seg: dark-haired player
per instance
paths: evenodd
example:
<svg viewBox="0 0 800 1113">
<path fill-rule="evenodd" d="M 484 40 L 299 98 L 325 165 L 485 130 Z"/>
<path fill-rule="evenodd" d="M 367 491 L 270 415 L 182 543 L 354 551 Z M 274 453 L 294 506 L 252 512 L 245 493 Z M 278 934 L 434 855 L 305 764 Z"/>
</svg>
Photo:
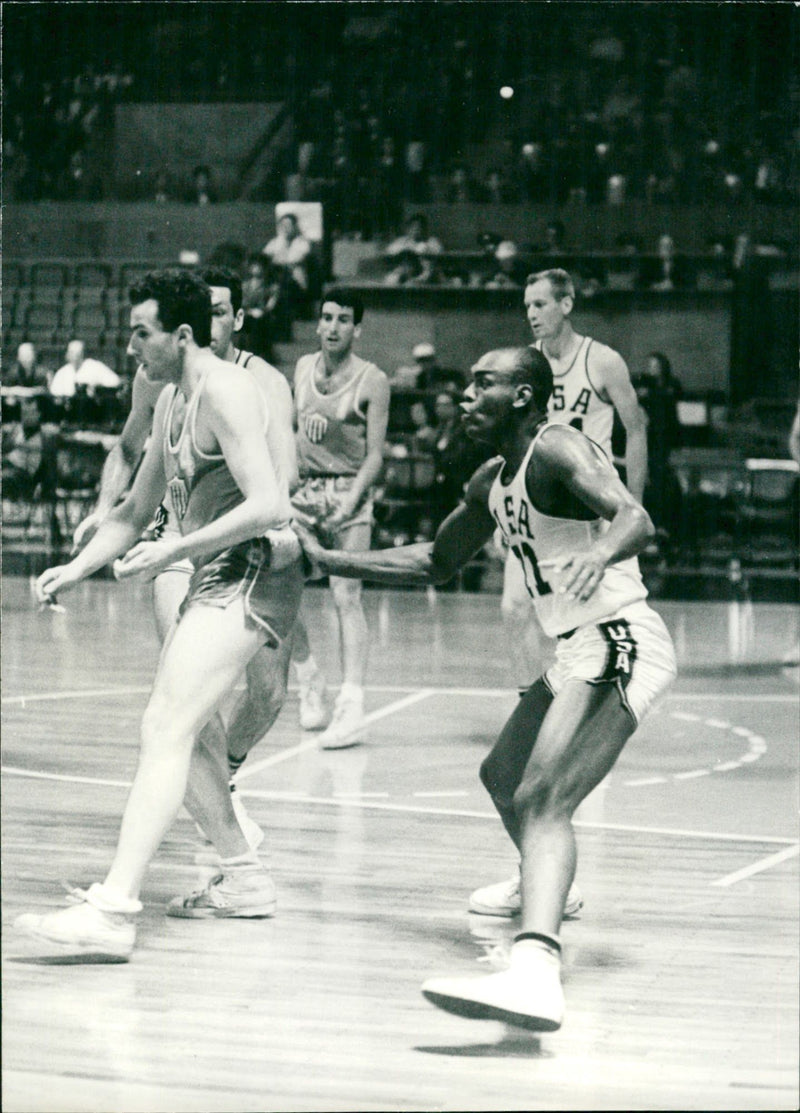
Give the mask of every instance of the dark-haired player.
<svg viewBox="0 0 800 1113">
<path fill-rule="evenodd" d="M 275 652 L 293 628 L 303 584 L 301 551 L 288 525 L 291 515 L 288 482 L 292 462 L 275 458 L 268 436 L 270 401 L 249 371 L 220 360 L 211 349 L 211 290 L 198 276 L 180 270 L 152 272 L 131 290 L 130 353 L 150 380 L 165 384 L 155 408 L 152 435 L 129 494 L 105 519 L 85 547 L 67 565 L 48 569 L 37 579 L 36 592 L 45 603 L 113 561 L 118 578 L 140 575 L 151 578 L 180 560 L 189 559 L 195 569 L 179 614 L 166 639 L 142 724 L 139 762 L 123 818 L 114 860 L 104 881 L 74 894 L 76 903 L 58 912 L 20 916 L 18 929 L 72 953 L 125 962 L 133 951 L 140 890 L 147 868 L 183 802 L 197 736 L 233 689 L 247 664 L 265 645 Z M 249 846 L 233 812 L 226 772 L 208 778 L 206 806 L 218 819 L 214 840 L 227 869 L 190 902 L 222 910 L 233 892 L 239 915 L 271 915 L 276 907 L 274 882 Z M 139 539 L 167 488 L 181 533 L 142 543 Z"/>
</svg>

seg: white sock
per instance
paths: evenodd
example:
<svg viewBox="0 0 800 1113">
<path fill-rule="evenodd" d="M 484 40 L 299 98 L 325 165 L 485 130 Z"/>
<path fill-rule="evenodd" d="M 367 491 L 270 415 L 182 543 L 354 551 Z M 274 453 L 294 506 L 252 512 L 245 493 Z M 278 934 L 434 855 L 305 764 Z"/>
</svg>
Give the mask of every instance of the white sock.
<svg viewBox="0 0 800 1113">
<path fill-rule="evenodd" d="M 350 702 L 355 702 L 363 705 L 363 700 L 364 696 L 363 689 L 360 685 L 349 682 L 344 682 L 341 687 L 337 699 L 337 703 Z"/>
<path fill-rule="evenodd" d="M 116 887 L 103 883 L 95 883 L 88 889 L 90 902 L 105 912 L 137 913 L 142 910 L 142 903 L 137 899 L 128 897 L 124 891 Z"/>
<path fill-rule="evenodd" d="M 294 666 L 296 671 L 299 682 L 304 685 L 308 684 L 318 674 L 319 668 L 312 653 L 305 662 L 294 662 Z"/>
</svg>

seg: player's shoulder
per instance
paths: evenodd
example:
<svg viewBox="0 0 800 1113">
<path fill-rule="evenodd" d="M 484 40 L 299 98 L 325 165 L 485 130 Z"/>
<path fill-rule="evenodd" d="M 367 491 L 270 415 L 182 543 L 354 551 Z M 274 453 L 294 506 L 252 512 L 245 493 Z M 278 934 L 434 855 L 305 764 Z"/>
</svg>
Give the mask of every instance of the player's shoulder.
<svg viewBox="0 0 800 1113">
<path fill-rule="evenodd" d="M 372 361 L 365 360 L 360 357 L 353 357 L 358 361 L 356 365 L 357 369 L 357 375 L 363 376 L 364 383 L 368 386 L 375 386 L 379 388 L 388 387 L 389 383 L 388 375 Z"/>
<path fill-rule="evenodd" d="M 597 371 L 627 369 L 624 359 L 618 351 L 610 346 L 593 338 L 587 338 L 589 342 L 587 350 L 587 358 L 589 369 Z"/>
<path fill-rule="evenodd" d="M 490 489 L 501 470 L 504 462 L 502 456 L 495 456 L 484 462 L 479 466 L 468 481 L 465 492 L 465 501 L 487 503 Z"/>
<path fill-rule="evenodd" d="M 295 377 L 302 373 L 308 373 L 314 368 L 319 358 L 319 351 L 314 351 L 300 356 L 296 362 Z"/>
<path fill-rule="evenodd" d="M 241 361 L 241 365 L 267 382 L 271 385 L 282 385 L 289 389 L 289 385 L 285 375 L 276 367 L 265 359 L 253 353 L 242 353 L 244 357 Z"/>
</svg>

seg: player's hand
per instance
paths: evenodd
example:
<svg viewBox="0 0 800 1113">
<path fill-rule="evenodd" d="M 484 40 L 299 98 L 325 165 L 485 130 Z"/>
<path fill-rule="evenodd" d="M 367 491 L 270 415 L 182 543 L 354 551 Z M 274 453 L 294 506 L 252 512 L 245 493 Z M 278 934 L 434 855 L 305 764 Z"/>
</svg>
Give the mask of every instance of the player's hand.
<svg viewBox="0 0 800 1113">
<path fill-rule="evenodd" d="M 139 542 L 112 565 L 116 580 L 122 580 L 136 576 L 143 576 L 147 578 L 153 578 L 182 557 L 175 542 L 162 540 L 158 541 Z"/>
<path fill-rule="evenodd" d="M 319 561 L 325 555 L 325 550 L 320 544 L 314 533 L 301 523 L 294 521 L 292 527 L 300 541 L 303 550 L 304 560 L 304 569 L 306 578 L 312 580 L 322 578 L 325 574 L 319 566 Z"/>
<path fill-rule="evenodd" d="M 43 572 L 36 580 L 34 586 L 34 592 L 38 603 L 43 606 L 58 607 L 57 595 L 72 588 L 81 579 L 75 576 L 71 564 L 67 565 L 51 567 Z"/>
<path fill-rule="evenodd" d="M 267 530 L 264 536 L 270 542 L 270 570 L 277 572 L 296 562 L 302 554 L 302 549 L 296 532 L 289 526 Z"/>
<path fill-rule="evenodd" d="M 567 595 L 570 599 L 584 602 L 589 599 L 601 582 L 607 562 L 586 552 L 566 559 L 540 562 L 539 566 L 547 580 L 556 580 L 558 592 Z"/>
<path fill-rule="evenodd" d="M 328 424 L 327 418 L 324 415 L 316 413 L 304 415 L 303 421 L 306 435 L 313 445 L 321 442 L 327 430 Z"/>
<path fill-rule="evenodd" d="M 77 527 L 74 534 L 71 555 L 76 554 L 84 548 L 96 533 L 102 521 L 101 516 L 94 512 L 87 515 Z"/>
<path fill-rule="evenodd" d="M 349 505 L 349 501 L 345 501 L 328 517 L 326 518 L 324 523 L 325 535 L 333 538 L 339 529 L 349 521 L 355 514 L 357 507 Z"/>
</svg>

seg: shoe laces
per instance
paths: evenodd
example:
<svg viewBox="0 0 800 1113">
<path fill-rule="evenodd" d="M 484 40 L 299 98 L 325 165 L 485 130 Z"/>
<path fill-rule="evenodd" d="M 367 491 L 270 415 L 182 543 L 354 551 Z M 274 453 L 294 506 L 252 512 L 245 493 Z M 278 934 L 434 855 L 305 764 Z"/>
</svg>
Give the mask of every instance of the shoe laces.
<svg viewBox="0 0 800 1113">
<path fill-rule="evenodd" d="M 88 891 L 72 885 L 65 881 L 61 883 L 67 894 L 67 903 L 70 905 L 78 905 L 89 902 Z"/>
</svg>

